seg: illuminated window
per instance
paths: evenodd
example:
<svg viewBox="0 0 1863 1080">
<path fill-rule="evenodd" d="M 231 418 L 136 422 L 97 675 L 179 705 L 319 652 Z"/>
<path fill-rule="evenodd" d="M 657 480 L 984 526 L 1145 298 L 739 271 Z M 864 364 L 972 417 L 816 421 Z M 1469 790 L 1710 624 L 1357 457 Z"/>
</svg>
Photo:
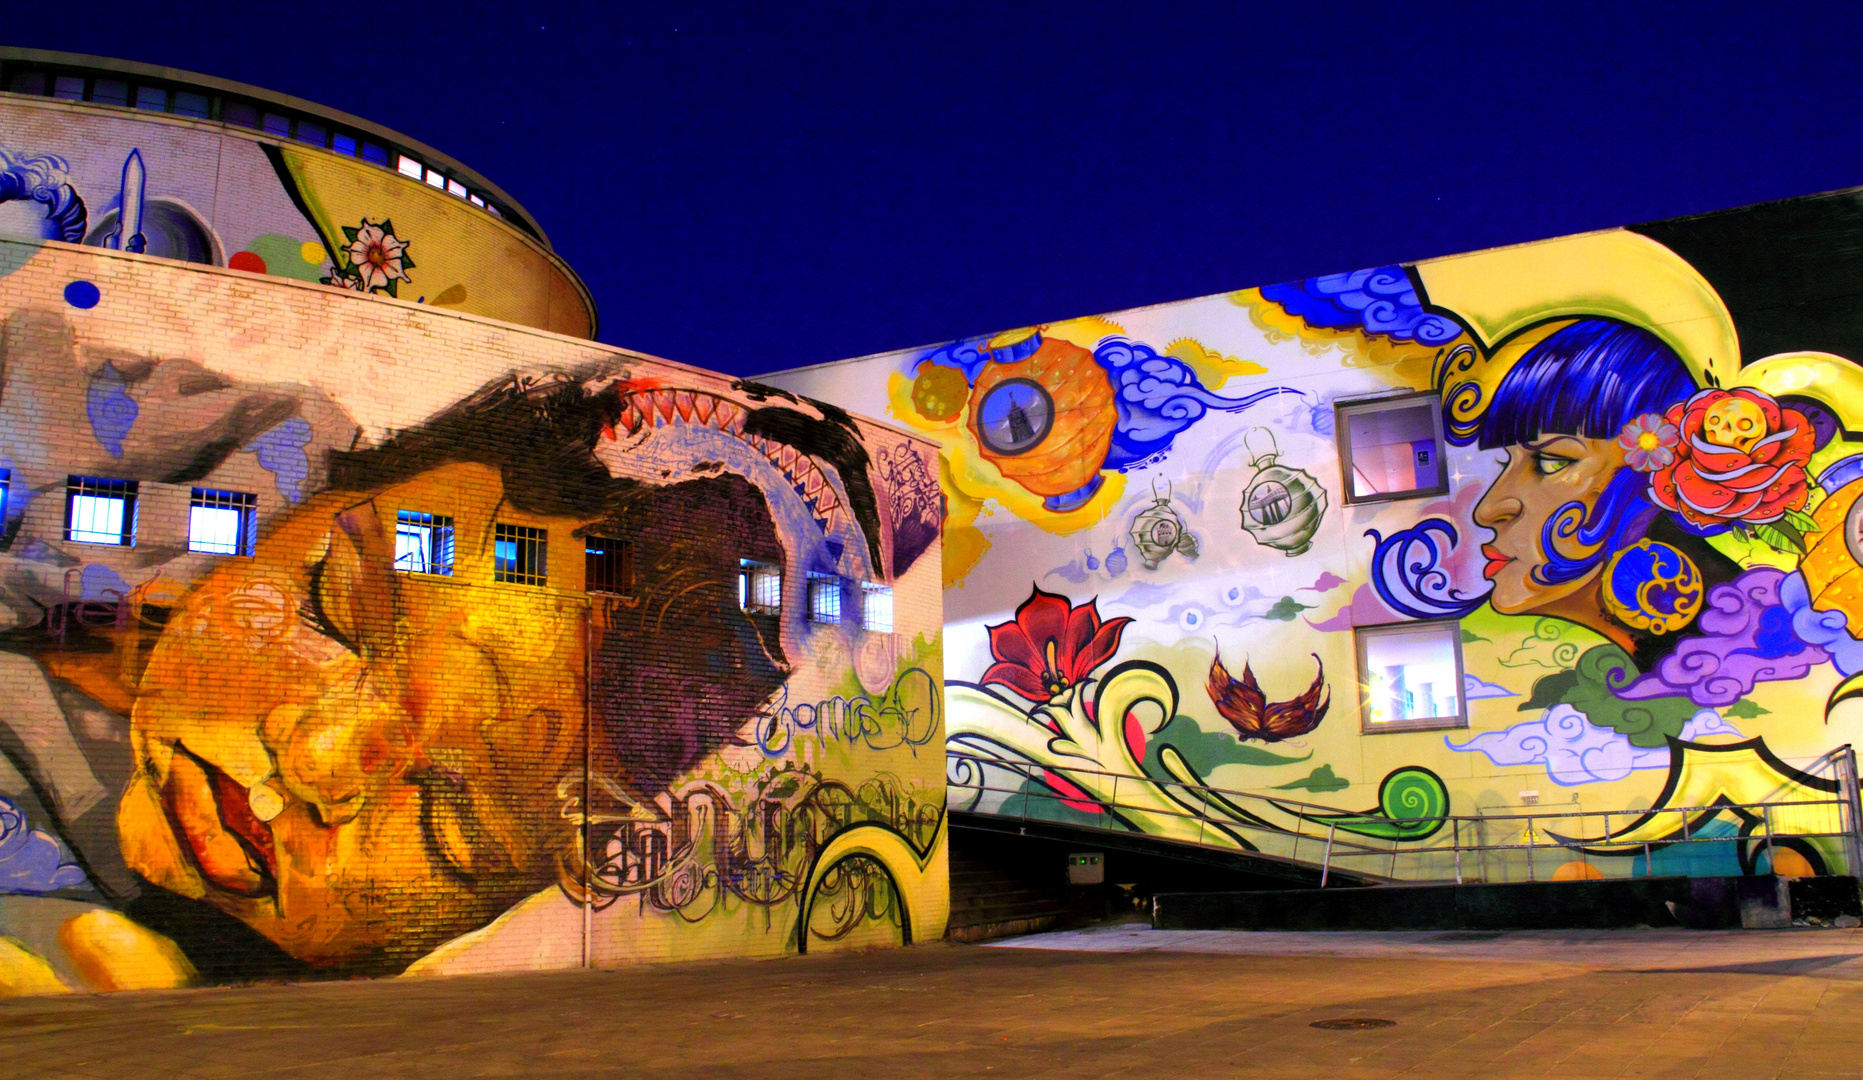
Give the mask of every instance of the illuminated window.
<svg viewBox="0 0 1863 1080">
<path fill-rule="evenodd" d="M 1336 420 L 1341 464 L 1346 477 L 1346 499 L 1347 503 L 1384 500 L 1444 493 L 1447 488 L 1440 420 L 1440 399 L 1434 394 L 1341 404 L 1337 408 Z"/>
<path fill-rule="evenodd" d="M 1359 676 L 1363 703 L 1363 728 L 1366 732 L 1467 726 L 1464 704 L 1459 622 L 1424 622 L 1360 628 L 1356 631 Z"/>
<path fill-rule="evenodd" d="M 482 208 L 486 206 L 484 200 L 476 194 L 469 193 L 467 197 L 470 202 L 474 205 Z"/>
<path fill-rule="evenodd" d="M 496 524 L 494 539 L 494 581 L 541 586 L 547 584 L 547 534 L 545 529 Z"/>
<path fill-rule="evenodd" d="M 454 180 L 449 179 L 445 181 L 445 186 L 448 193 L 461 198 L 465 198 L 468 192 L 465 186 Z"/>
<path fill-rule="evenodd" d="M 352 156 L 357 155 L 357 144 L 354 137 L 344 133 L 338 132 L 333 134 L 331 148 L 337 152 Z"/>
<path fill-rule="evenodd" d="M 634 570 L 633 545 L 626 541 L 592 536 L 585 538 L 585 554 L 586 562 L 585 587 L 587 591 L 628 596 L 634 595 Z"/>
<path fill-rule="evenodd" d="M 190 503 L 188 550 L 196 552 L 245 556 L 251 556 L 256 536 L 256 495 L 246 493 L 193 488 Z"/>
<path fill-rule="evenodd" d="M 418 180 L 423 176 L 424 166 L 418 161 L 405 155 L 400 155 L 397 159 L 397 171 L 404 175 Z"/>
<path fill-rule="evenodd" d="M 452 518 L 423 512 L 402 510 L 397 513 L 396 532 L 395 569 L 400 572 L 448 576 L 452 575 L 454 560 L 454 527 Z"/>
<path fill-rule="evenodd" d="M 265 132 L 282 138 L 288 138 L 290 134 L 290 121 L 288 117 L 268 112 L 263 115 L 261 126 Z"/>
<path fill-rule="evenodd" d="M 135 517 L 138 483 L 133 481 L 72 476 L 68 478 L 66 516 L 66 539 L 75 542 L 127 546 L 134 544 Z"/>
<path fill-rule="evenodd" d="M 741 559 L 738 583 L 739 605 L 747 612 L 770 614 L 779 612 L 781 608 L 782 584 L 782 571 L 775 565 L 748 559 Z"/>
<path fill-rule="evenodd" d="M 810 574 L 808 578 L 808 602 L 809 622 L 830 625 L 840 623 L 842 618 L 842 587 L 840 578 L 832 575 Z"/>
<path fill-rule="evenodd" d="M 4 532 L 4 524 L 9 506 L 8 500 L 10 492 L 10 470 L 0 468 L 0 532 Z"/>
<path fill-rule="evenodd" d="M 425 182 L 430 186 L 440 189 L 444 189 L 446 185 L 446 179 L 444 175 L 434 170 L 430 169 L 426 171 Z"/>
<path fill-rule="evenodd" d="M 862 584 L 862 624 L 866 630 L 878 633 L 892 633 L 894 628 L 893 592 L 891 587 L 870 582 Z"/>
</svg>

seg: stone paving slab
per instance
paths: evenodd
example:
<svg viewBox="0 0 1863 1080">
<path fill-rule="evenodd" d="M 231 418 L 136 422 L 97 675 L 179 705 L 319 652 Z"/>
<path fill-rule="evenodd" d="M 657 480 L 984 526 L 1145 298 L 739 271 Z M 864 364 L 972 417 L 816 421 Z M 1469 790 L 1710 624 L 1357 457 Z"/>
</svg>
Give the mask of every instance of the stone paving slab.
<svg viewBox="0 0 1863 1080">
<path fill-rule="evenodd" d="M 653 966 L 594 972 L 262 986 L 208 990 L 0 1001 L 0 1078 L 143 1078 L 612 1077 L 772 1080 L 853 1077 L 1159 1078 L 1627 1077 L 1863 1079 L 1863 935 L 1853 931 L 1512 933 L 1499 935 L 1181 932 L 1122 926 L 980 946 L 947 945 L 769 961 Z M 1311 1022 L 1342 1016 L 1394 1020 L 1392 1027 L 1345 1031 L 1314 1030 Z"/>
</svg>

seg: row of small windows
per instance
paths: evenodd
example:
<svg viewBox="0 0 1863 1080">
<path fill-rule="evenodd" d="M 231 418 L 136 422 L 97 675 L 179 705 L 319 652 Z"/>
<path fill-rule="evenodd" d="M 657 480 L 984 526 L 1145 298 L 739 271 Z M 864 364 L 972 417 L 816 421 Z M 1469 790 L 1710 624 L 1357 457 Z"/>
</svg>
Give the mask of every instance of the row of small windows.
<svg viewBox="0 0 1863 1080">
<path fill-rule="evenodd" d="M 71 542 L 128 547 L 135 545 L 139 481 L 73 476 L 67 480 L 64 535 Z M 253 493 L 194 488 L 190 497 L 188 551 L 239 556 L 252 556 L 256 542 L 257 498 Z M 409 574 L 452 576 L 455 565 L 455 527 L 451 517 L 402 509 L 396 517 L 394 569 Z M 496 582 L 538 586 L 548 585 L 548 534 L 541 528 L 495 523 L 493 541 L 493 577 Z M 634 596 L 635 578 L 633 544 L 620 538 L 584 537 L 586 591 Z M 783 572 L 776 564 L 745 559 L 739 562 L 738 602 L 747 613 L 774 614 L 782 610 Z M 807 580 L 807 617 L 812 624 L 835 625 L 844 621 L 844 578 L 811 572 Z M 865 630 L 891 634 L 895 622 L 891 586 L 864 581 L 859 584 L 860 622 Z M 4 519 L 11 472 L 0 469 L 0 519 Z"/>
<path fill-rule="evenodd" d="M 71 476 L 67 481 L 64 536 L 70 542 L 118 546 L 135 545 L 139 481 Z M 251 493 L 195 488 L 190 495 L 188 551 L 251 557 L 256 544 L 257 496 Z M 451 517 L 404 510 L 397 513 L 394 567 L 404 573 L 452 576 L 454 568 L 454 525 Z M 493 576 L 495 581 L 538 586 L 548 585 L 548 537 L 544 529 L 499 523 L 494 525 Z M 586 588 L 590 592 L 633 596 L 634 570 L 632 543 L 612 538 L 585 538 Z M 10 486 L 10 470 L 0 470 L 0 519 L 4 519 Z"/>
<path fill-rule="evenodd" d="M 745 611 L 758 614 L 773 614 L 781 612 L 784 574 L 776 564 L 743 558 L 740 562 L 738 585 L 739 604 Z M 836 575 L 809 573 L 806 584 L 807 619 L 813 624 L 836 625 L 844 621 L 843 599 L 846 582 Z M 891 586 L 863 581 L 860 586 L 860 624 L 866 631 L 892 634 L 894 626 L 893 596 Z"/>
<path fill-rule="evenodd" d="M 134 545 L 139 484 L 135 481 L 69 476 L 66 495 L 65 538 L 72 542 L 125 546 Z M 251 556 L 256 538 L 256 496 L 250 493 L 194 488 L 190 498 L 188 550 L 196 552 Z M 0 475 L 0 513 L 3 513 L 10 476 Z"/>
<path fill-rule="evenodd" d="M 507 215 L 483 194 L 401 148 L 392 148 L 322 119 L 281 111 L 276 106 L 223 95 L 212 95 L 167 84 L 7 65 L 5 86 L 8 92 L 217 120 L 366 160 L 443 191 L 503 218 Z M 519 217 L 510 217 L 521 229 L 530 230 Z"/>
</svg>

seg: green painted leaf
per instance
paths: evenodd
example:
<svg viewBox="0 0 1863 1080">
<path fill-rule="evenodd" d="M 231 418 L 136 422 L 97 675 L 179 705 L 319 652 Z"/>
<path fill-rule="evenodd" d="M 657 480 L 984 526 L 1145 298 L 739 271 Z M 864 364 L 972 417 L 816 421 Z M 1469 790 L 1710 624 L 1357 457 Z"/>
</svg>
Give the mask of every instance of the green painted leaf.
<svg viewBox="0 0 1863 1080">
<path fill-rule="evenodd" d="M 1803 535 L 1793 526 L 1782 520 L 1774 523 L 1754 525 L 1753 532 L 1756 538 L 1774 548 L 1791 554 L 1804 555 L 1807 550 Z"/>
<path fill-rule="evenodd" d="M 1770 714 L 1771 710 L 1767 709 L 1748 699 L 1743 699 L 1724 710 L 1724 717 L 1734 719 L 1752 719 L 1762 715 Z"/>
<path fill-rule="evenodd" d="M 1531 695 L 1527 701 L 1518 706 L 1518 711 L 1526 712 L 1543 710 L 1566 700 L 1567 695 L 1578 682 L 1578 673 L 1572 669 L 1545 676 L 1535 681 Z"/>
<path fill-rule="evenodd" d="M 1342 790 L 1350 786 L 1350 782 L 1337 776 L 1329 765 L 1320 765 L 1305 777 L 1280 785 L 1275 785 L 1275 790 L 1286 790 L 1299 789 L 1324 793 Z"/>
<path fill-rule="evenodd" d="M 1476 642 L 1484 642 L 1490 640 L 1472 632 L 1465 627 L 1460 630 L 1462 643 L 1465 644 Z"/>
<path fill-rule="evenodd" d="M 1811 515 L 1800 510 L 1787 510 L 1784 515 L 1785 519 L 1797 527 L 1801 533 L 1809 534 L 1821 531 L 1821 527 Z"/>
<path fill-rule="evenodd" d="M 1286 622 L 1291 622 L 1301 611 L 1309 610 L 1310 606 L 1300 604 L 1290 596 L 1283 596 L 1264 613 L 1263 617 L 1267 619 Z"/>
<path fill-rule="evenodd" d="M 1190 716 L 1179 714 L 1149 739 L 1143 768 L 1146 773 L 1161 777 L 1170 775 L 1160 761 L 1160 752 L 1167 746 L 1172 748 L 1201 775 L 1206 776 L 1221 766 L 1236 764 L 1262 766 L 1274 766 L 1305 761 L 1312 756 L 1311 751 L 1298 756 L 1277 754 L 1256 744 L 1240 742 L 1230 731 L 1205 731 Z"/>
</svg>

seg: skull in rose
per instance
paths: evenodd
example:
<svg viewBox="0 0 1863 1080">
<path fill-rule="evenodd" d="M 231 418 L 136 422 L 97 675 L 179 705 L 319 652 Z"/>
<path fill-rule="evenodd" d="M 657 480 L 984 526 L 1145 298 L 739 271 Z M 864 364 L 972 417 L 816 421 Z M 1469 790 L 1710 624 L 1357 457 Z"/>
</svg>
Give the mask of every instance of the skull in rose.
<svg viewBox="0 0 1863 1080">
<path fill-rule="evenodd" d="M 1670 408 L 1662 419 L 1681 433 L 1672 462 L 1652 474 L 1650 493 L 1655 502 L 1697 526 L 1707 527 L 1738 522 L 1753 525 L 1777 521 L 1788 511 L 1803 509 L 1808 495 L 1806 465 L 1815 448 L 1815 430 L 1802 412 L 1781 406 L 1771 395 L 1749 388 L 1709 388 Z"/>
</svg>

